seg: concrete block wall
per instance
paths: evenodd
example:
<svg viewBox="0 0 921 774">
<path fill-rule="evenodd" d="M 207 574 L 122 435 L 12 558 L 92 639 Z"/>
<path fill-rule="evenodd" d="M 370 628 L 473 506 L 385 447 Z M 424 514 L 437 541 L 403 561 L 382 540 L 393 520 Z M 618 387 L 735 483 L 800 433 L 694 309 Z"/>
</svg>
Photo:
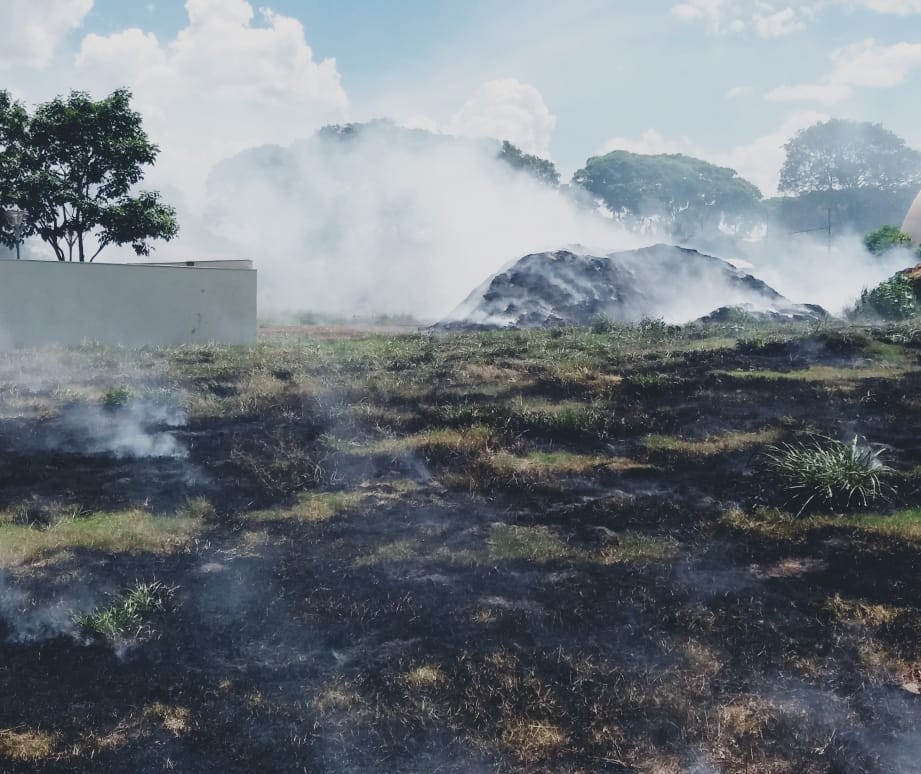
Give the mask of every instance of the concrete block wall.
<svg viewBox="0 0 921 774">
<path fill-rule="evenodd" d="M 0 347 L 12 348 L 78 344 L 86 340 L 136 347 L 209 343 L 245 344 L 255 342 L 257 329 L 257 274 L 248 262 L 222 262 L 212 267 L 205 262 L 173 265 L 87 263 L 21 260 L 0 260 Z"/>
</svg>

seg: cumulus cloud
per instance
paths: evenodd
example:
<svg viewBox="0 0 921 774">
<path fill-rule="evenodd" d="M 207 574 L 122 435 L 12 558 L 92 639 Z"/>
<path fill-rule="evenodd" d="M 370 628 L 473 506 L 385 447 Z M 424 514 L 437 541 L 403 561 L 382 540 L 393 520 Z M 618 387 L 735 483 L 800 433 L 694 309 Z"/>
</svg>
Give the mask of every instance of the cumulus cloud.
<svg viewBox="0 0 921 774">
<path fill-rule="evenodd" d="M 780 86 L 767 93 L 767 99 L 774 101 L 810 101 L 825 104 L 835 104 L 850 98 L 857 88 L 890 88 L 904 83 L 915 70 L 921 68 L 921 43 L 911 43 L 903 42 L 891 45 L 881 45 L 872 38 L 837 51 L 833 55 L 834 68 L 828 76 L 819 82 Z"/>
<path fill-rule="evenodd" d="M 804 29 L 810 21 L 827 9 L 836 8 L 848 11 L 863 10 L 885 15 L 904 16 L 921 13 L 921 0 L 803 0 L 782 5 L 766 0 L 686 0 L 671 7 L 671 14 L 684 21 L 704 23 L 712 34 L 723 34 L 752 28 L 760 37 L 768 39 L 782 37 Z"/>
<path fill-rule="evenodd" d="M 203 193 L 208 171 L 216 162 L 243 149 L 267 142 L 288 143 L 326 122 L 344 119 L 349 103 L 334 59 L 316 61 L 300 21 L 263 9 L 258 14 L 247 0 L 186 0 L 188 23 L 171 41 L 161 41 L 153 34 L 133 27 L 110 35 L 89 34 L 84 38 L 75 61 L 79 76 L 101 92 L 125 85 L 132 89 L 151 135 L 164 150 L 152 179 L 181 186 L 194 200 Z"/>
<path fill-rule="evenodd" d="M 452 117 L 445 128 L 450 133 L 461 136 L 488 137 L 508 140 L 526 152 L 549 158 L 549 147 L 556 119 L 545 103 L 540 91 L 531 85 L 510 78 L 489 81 L 481 85 Z"/>
<path fill-rule="evenodd" d="M 787 36 L 805 28 L 805 24 L 793 7 L 788 7 L 774 13 L 756 17 L 756 28 L 759 36 L 766 39 Z"/>
<path fill-rule="evenodd" d="M 649 129 L 636 138 L 614 137 L 601 148 L 604 153 L 614 150 L 624 150 L 644 154 L 680 153 L 704 159 L 712 163 L 732 168 L 759 188 L 765 196 L 776 195 L 780 172 L 785 156 L 784 145 L 800 130 L 819 122 L 828 120 L 829 116 L 821 112 L 803 111 L 790 116 L 776 129 L 749 142 L 726 150 L 721 150 L 699 146 L 687 138 L 669 139 L 654 129 Z"/>
<path fill-rule="evenodd" d="M 4 0 L 2 10 L 3 18 L 0 27 L 0 66 L 5 67 L 24 64 L 31 67 L 45 67 L 51 62 L 60 43 L 69 33 L 80 27 L 93 6 L 93 0 Z"/>
<path fill-rule="evenodd" d="M 742 10 L 739 3 L 729 0 L 689 0 L 671 7 L 671 13 L 681 20 L 691 22 L 704 22 L 712 33 L 717 34 L 741 31 L 746 25 L 742 17 Z"/>
</svg>

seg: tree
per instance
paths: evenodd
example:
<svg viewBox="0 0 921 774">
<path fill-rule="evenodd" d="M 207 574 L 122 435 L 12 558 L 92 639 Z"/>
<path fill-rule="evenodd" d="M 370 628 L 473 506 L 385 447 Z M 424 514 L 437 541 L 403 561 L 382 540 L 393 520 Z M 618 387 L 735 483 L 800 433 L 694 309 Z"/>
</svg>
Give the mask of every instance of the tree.
<svg viewBox="0 0 921 774">
<path fill-rule="evenodd" d="M 869 233 L 864 237 L 864 243 L 868 251 L 874 255 L 879 256 L 895 248 L 909 248 L 912 243 L 911 236 L 903 232 L 896 226 L 888 225 Z"/>
<path fill-rule="evenodd" d="M 785 145 L 786 157 L 780 176 L 780 191 L 797 195 L 815 192 L 845 191 L 868 188 L 889 191 L 921 185 L 921 153 L 907 146 L 905 141 L 879 124 L 834 119 L 805 128 Z"/>
<path fill-rule="evenodd" d="M 625 214 L 663 220 L 677 236 L 687 237 L 706 229 L 714 230 L 724 223 L 740 226 L 753 225 L 760 220 L 761 194 L 757 187 L 741 177 L 733 170 L 680 154 L 658 155 L 641 155 L 623 151 L 615 151 L 604 156 L 589 158 L 585 167 L 574 174 L 573 183 L 583 187 L 600 200 L 616 215 Z"/>
<path fill-rule="evenodd" d="M 37 235 L 52 247 L 58 260 L 93 261 L 106 246 L 129 244 L 138 255 L 148 255 L 152 249 L 151 240 L 171 240 L 178 232 L 174 209 L 161 202 L 159 192 L 133 191 L 144 175 L 144 167 L 154 164 L 160 149 L 150 142 L 143 128 L 140 114 L 131 109 L 131 93 L 123 88 L 96 102 L 83 92 L 72 92 L 66 99 L 59 97 L 38 107 L 32 116 L 4 92 L 0 92 L 0 173 L 3 179 L 2 204 L 13 204 L 27 211 L 27 226 L 23 236 Z"/>
<path fill-rule="evenodd" d="M 497 158 L 510 166 L 514 169 L 523 171 L 531 175 L 540 181 L 552 186 L 559 186 L 560 176 L 553 162 L 534 155 L 525 153 L 507 140 L 502 143 Z"/>
</svg>

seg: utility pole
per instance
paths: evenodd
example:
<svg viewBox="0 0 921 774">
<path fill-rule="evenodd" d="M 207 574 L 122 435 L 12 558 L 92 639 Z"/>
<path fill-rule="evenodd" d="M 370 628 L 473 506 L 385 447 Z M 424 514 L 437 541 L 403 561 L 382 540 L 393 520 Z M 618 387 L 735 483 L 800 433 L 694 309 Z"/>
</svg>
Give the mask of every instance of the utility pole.
<svg viewBox="0 0 921 774">
<path fill-rule="evenodd" d="M 832 208 L 828 207 L 827 210 L 827 220 L 826 225 L 816 228 L 790 232 L 790 236 L 805 234 L 820 232 L 826 232 L 827 236 L 827 250 L 830 256 L 832 249 Z"/>
</svg>

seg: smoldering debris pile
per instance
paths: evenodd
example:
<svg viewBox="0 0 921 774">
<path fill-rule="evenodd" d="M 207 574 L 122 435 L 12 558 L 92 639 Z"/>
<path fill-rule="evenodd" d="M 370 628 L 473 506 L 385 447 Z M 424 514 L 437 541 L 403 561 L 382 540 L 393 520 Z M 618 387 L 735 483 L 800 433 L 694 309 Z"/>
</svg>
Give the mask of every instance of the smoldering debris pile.
<svg viewBox="0 0 921 774">
<path fill-rule="evenodd" d="M 480 286 L 437 327 L 451 329 L 500 328 L 536 328 L 554 326 L 585 326 L 602 317 L 619 323 L 634 323 L 646 318 L 660 318 L 675 324 L 696 320 L 721 320 L 738 311 L 753 317 L 780 319 L 813 319 L 827 316 L 822 307 L 794 303 L 757 278 L 720 259 L 694 250 L 662 244 L 630 251 L 596 255 L 576 249 L 532 254 L 524 257 Z"/>
</svg>

